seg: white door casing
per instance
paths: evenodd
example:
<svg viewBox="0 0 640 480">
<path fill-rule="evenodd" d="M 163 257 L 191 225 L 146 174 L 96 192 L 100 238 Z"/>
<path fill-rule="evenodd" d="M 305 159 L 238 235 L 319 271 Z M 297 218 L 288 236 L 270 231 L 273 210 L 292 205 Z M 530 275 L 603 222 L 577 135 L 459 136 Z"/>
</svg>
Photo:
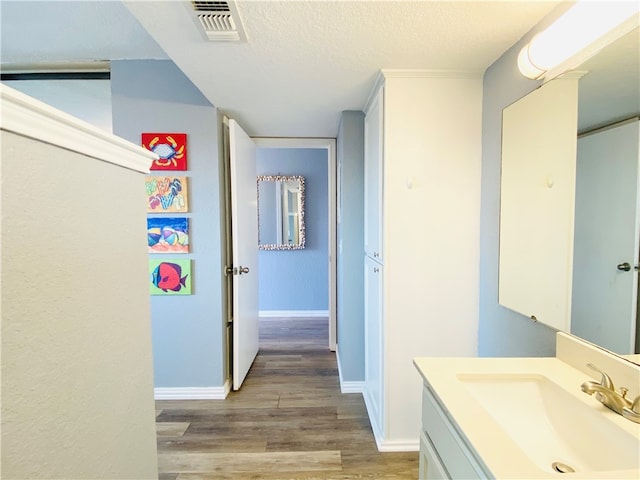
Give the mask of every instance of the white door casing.
<svg viewBox="0 0 640 480">
<path fill-rule="evenodd" d="M 259 345 L 258 300 L 258 230 L 257 207 L 257 177 L 256 173 L 255 144 L 236 122 L 230 119 L 229 127 L 231 194 L 231 215 L 232 257 L 233 291 L 232 310 L 233 362 L 232 373 L 234 390 L 239 390 L 257 354 Z"/>
<path fill-rule="evenodd" d="M 329 319 L 329 349 L 335 352 L 337 343 L 337 325 L 336 312 L 337 308 L 336 289 L 337 278 L 336 266 L 337 262 L 336 243 L 336 232 L 337 228 L 336 211 L 336 139 L 314 138 L 267 138 L 255 137 L 253 139 L 258 147 L 263 148 L 317 148 L 326 149 L 328 162 L 328 210 L 329 214 L 328 225 L 328 247 L 329 297 L 328 301 Z"/>
</svg>

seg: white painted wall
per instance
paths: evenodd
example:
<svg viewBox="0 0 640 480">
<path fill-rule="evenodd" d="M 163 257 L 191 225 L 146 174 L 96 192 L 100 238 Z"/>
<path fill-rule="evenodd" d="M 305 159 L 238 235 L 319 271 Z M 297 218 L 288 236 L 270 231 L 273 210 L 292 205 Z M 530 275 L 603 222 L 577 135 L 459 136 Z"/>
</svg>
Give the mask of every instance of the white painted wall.
<svg viewBox="0 0 640 480">
<path fill-rule="evenodd" d="M 384 206 L 385 240 L 385 313 L 388 371 L 386 391 L 391 392 L 388 408 L 398 419 L 389 423 L 388 438 L 393 441 L 417 441 L 420 418 L 421 381 L 411 362 L 415 356 L 475 356 L 477 347 L 479 279 L 479 241 L 482 80 L 471 76 L 467 78 L 417 78 L 387 77 L 385 83 Z"/>
<path fill-rule="evenodd" d="M 479 245 L 482 81 L 479 75 L 454 72 L 383 70 L 384 96 L 382 224 L 384 257 L 382 314 L 383 396 L 382 426 L 376 433 L 379 450 L 417 450 L 419 445 L 422 380 L 412 364 L 414 357 L 451 356 L 475 356 L 477 348 L 479 285 Z M 368 327 L 372 322 L 370 317 L 365 319 Z"/>
<path fill-rule="evenodd" d="M 157 465 L 146 242 L 145 208 L 142 199 L 143 175 L 139 172 L 6 131 L 7 109 L 3 98 L 1 223 L 2 255 L 1 284 L 2 318 L 1 413 L 2 427 L 1 478 L 130 479 L 157 479 Z M 62 133 L 64 128 L 45 118 L 40 128 Z M 101 142 L 97 151 L 108 150 Z"/>
</svg>

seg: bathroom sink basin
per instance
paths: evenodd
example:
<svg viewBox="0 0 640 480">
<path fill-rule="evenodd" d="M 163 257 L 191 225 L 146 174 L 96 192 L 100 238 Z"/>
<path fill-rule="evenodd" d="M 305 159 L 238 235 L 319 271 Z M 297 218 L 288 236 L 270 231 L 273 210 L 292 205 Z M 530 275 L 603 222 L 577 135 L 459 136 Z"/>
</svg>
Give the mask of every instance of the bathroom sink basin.
<svg viewBox="0 0 640 480">
<path fill-rule="evenodd" d="M 608 411 L 595 410 L 543 375 L 527 374 L 458 374 L 458 378 L 493 420 L 539 469 L 551 472 L 592 472 L 635 469 L 640 468 L 640 439 L 622 428 L 611 420 Z"/>
</svg>

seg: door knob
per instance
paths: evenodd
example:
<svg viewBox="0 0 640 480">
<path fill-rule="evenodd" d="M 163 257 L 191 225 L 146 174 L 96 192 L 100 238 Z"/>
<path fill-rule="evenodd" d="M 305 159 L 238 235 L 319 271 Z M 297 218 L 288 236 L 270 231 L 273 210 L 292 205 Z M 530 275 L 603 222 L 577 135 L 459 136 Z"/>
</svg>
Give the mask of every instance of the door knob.
<svg viewBox="0 0 640 480">
<path fill-rule="evenodd" d="M 627 271 L 627 272 L 631 270 L 631 265 L 627 262 L 625 262 L 617 265 L 617 269 L 621 271 Z"/>
<path fill-rule="evenodd" d="M 249 273 L 250 270 L 249 267 L 239 267 L 238 270 L 239 274 L 248 273 Z"/>
</svg>

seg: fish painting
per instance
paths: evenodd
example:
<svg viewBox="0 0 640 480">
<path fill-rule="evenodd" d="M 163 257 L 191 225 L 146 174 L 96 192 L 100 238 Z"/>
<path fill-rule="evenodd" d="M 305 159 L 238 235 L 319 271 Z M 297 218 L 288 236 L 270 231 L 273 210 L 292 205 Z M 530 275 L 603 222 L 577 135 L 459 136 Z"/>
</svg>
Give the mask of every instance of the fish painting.
<svg viewBox="0 0 640 480">
<path fill-rule="evenodd" d="M 190 260 L 185 261 L 167 262 L 168 261 L 156 262 L 150 262 L 150 267 L 151 293 L 164 294 L 191 294 L 191 287 L 188 282 L 190 275 Z"/>
</svg>

